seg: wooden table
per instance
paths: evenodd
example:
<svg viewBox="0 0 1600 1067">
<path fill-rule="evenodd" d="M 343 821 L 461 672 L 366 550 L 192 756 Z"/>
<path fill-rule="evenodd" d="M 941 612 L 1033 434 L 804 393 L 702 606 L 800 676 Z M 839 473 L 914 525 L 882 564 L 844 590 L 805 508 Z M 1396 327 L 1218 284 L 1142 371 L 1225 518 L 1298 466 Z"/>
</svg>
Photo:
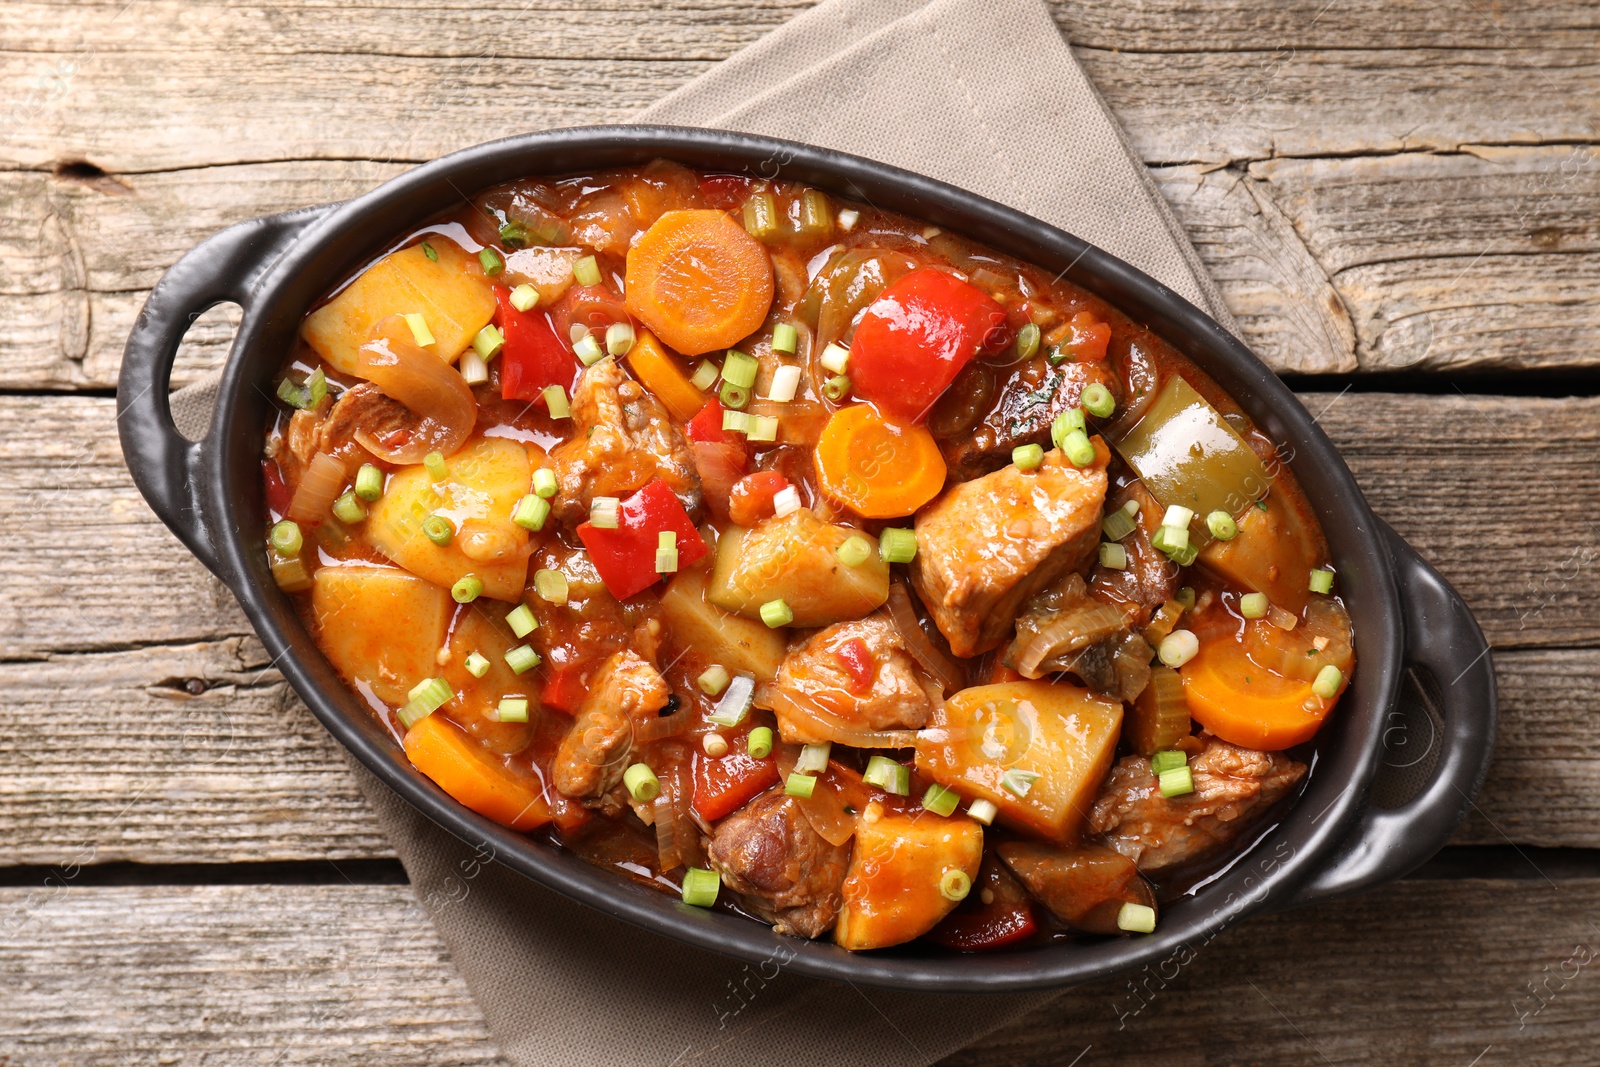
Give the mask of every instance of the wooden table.
<svg viewBox="0 0 1600 1067">
<path fill-rule="evenodd" d="M 0 1064 L 285 1064 L 340 1061 L 450 1065 L 497 1061 L 482 1023 L 329 740 L 273 672 L 235 604 L 144 507 L 122 464 L 112 417 L 119 351 L 148 287 L 182 252 L 221 226 L 265 212 L 347 198 L 444 151 L 526 129 L 622 119 L 802 10 L 800 0 L 546 0 L 518 14 L 505 5 L 400 1 L 7 0 L 0 26 L 0 514 L 7 515 L 0 616 Z M 1494 642 L 1504 721 L 1491 778 L 1452 848 L 1420 875 L 1358 899 L 1251 922 L 1210 946 L 1188 967 L 1085 988 L 956 1057 L 963 1064 L 1140 1063 L 1560 1064 L 1597 1061 L 1600 921 L 1600 626 L 1595 625 L 1599 490 L 1600 160 L 1595 156 L 1600 16 L 1591 4 L 1424 0 L 1148 0 L 1057 2 L 1056 16 L 1214 270 L 1252 345 L 1304 392 L 1382 514 L 1459 586 Z M 178 362 L 181 384 L 223 360 L 234 319 L 222 308 L 197 321 Z"/>
</svg>

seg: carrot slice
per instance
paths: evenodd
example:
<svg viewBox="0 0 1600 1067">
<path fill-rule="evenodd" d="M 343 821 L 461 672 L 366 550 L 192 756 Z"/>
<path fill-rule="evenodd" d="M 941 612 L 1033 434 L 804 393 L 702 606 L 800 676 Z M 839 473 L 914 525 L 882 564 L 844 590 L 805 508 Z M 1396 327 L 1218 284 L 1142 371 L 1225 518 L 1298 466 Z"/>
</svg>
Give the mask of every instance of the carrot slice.
<svg viewBox="0 0 1600 1067">
<path fill-rule="evenodd" d="M 823 492 L 867 518 L 892 518 L 910 515 L 940 492 L 946 477 L 946 464 L 933 437 L 923 426 L 890 420 L 869 405 L 857 404 L 835 411 L 824 429 L 816 447 L 816 464 Z"/>
<path fill-rule="evenodd" d="M 1314 695 L 1311 682 L 1281 677 L 1252 661 L 1241 643 L 1228 635 L 1204 642 L 1199 651 L 1180 671 L 1187 703 L 1194 719 L 1221 739 L 1239 746 L 1262 751 L 1280 751 L 1308 740 L 1315 735 L 1339 698 L 1324 699 Z"/>
<path fill-rule="evenodd" d="M 516 830 L 527 831 L 549 822 L 550 813 L 541 785 L 535 780 L 518 775 L 439 714 L 432 714 L 416 722 L 404 737 L 404 749 L 412 763 L 457 801 L 500 824 Z"/>
<path fill-rule="evenodd" d="M 646 388 L 658 398 L 676 421 L 689 422 L 706 406 L 707 398 L 689 379 L 672 356 L 667 353 L 652 332 L 645 331 L 640 333 L 626 357 L 628 364 Z"/>
<path fill-rule="evenodd" d="M 770 309 L 774 290 L 773 268 L 767 250 L 723 212 L 708 210 L 684 210 L 664 213 L 627 252 L 625 282 L 627 308 L 670 348 L 689 356 L 732 345 L 758 328 Z"/>
</svg>

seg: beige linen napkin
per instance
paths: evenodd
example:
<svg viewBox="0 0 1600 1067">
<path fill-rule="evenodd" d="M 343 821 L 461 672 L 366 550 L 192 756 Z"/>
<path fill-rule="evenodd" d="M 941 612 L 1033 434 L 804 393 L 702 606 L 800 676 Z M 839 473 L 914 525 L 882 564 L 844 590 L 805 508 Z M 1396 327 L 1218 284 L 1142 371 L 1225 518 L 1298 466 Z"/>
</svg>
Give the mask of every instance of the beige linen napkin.
<svg viewBox="0 0 1600 1067">
<path fill-rule="evenodd" d="M 1232 320 L 1199 260 L 1039 0 L 827 0 L 637 116 L 640 121 L 731 128 L 833 147 L 927 174 L 1003 202 L 1068 230 L 1128 260 L 1232 327 Z M 426 820 L 352 760 L 354 771 L 483 1013 L 503 1056 L 517 1066 L 587 1064 L 871 1063 L 876 1067 L 929 1064 L 1053 997 L 1047 992 L 996 998 L 901 993 L 820 982 L 785 973 L 776 961 L 760 967 L 727 960 L 639 931 L 566 900 L 490 862 Z M 209 390 L 202 383 L 174 396 L 174 412 L 191 425 L 209 421 Z"/>
</svg>

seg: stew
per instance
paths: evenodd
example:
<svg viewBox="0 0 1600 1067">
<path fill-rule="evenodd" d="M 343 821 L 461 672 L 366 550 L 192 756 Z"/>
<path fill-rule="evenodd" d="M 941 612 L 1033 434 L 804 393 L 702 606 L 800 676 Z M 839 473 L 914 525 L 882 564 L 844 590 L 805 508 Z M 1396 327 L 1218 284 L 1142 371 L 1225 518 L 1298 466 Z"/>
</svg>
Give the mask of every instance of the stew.
<svg viewBox="0 0 1600 1067">
<path fill-rule="evenodd" d="M 306 315 L 277 385 L 278 411 L 264 448 L 270 569 L 330 661 L 426 776 L 473 811 L 698 906 L 731 908 L 791 934 L 867 951 L 921 939 L 950 951 L 993 951 L 1046 939 L 1135 935 L 1155 929 L 1160 908 L 1243 849 L 1307 773 L 1305 747 L 1332 713 L 1354 669 L 1351 624 L 1318 522 L 1274 445 L 1207 376 L 1155 335 L 1076 285 L 948 232 L 794 183 L 701 173 L 662 160 L 634 169 L 498 185 L 397 242 Z"/>
</svg>

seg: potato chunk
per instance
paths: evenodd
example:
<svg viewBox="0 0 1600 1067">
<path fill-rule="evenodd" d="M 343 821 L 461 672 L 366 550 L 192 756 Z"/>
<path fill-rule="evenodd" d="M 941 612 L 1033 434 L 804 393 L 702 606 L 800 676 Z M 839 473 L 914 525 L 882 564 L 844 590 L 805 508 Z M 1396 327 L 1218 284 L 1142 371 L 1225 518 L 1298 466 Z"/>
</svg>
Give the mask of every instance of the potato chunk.
<svg viewBox="0 0 1600 1067">
<path fill-rule="evenodd" d="M 889 567 L 878 555 L 876 538 L 850 528 L 823 522 L 806 508 L 784 517 L 769 519 L 749 531 L 735 526 L 721 536 L 707 597 L 713 604 L 756 620 L 763 603 L 782 598 L 793 611 L 795 627 L 817 627 L 848 619 L 860 619 L 884 604 L 888 597 Z M 837 549 L 851 536 L 862 536 L 872 548 L 867 560 L 853 568 L 838 559 Z"/>
<path fill-rule="evenodd" d="M 522 751 L 532 740 L 539 721 L 539 674 L 533 671 L 519 677 L 505 662 L 505 653 L 520 643 L 503 619 L 509 609 L 505 605 L 482 599 L 462 609 L 449 635 L 449 660 L 440 672 L 457 696 L 442 711 L 493 753 L 507 755 Z M 503 697 L 525 698 L 531 703 L 528 723 L 500 722 L 494 715 Z M 474 677 L 465 664 L 473 651 L 487 659 L 490 665 L 482 678 Z"/>
<path fill-rule="evenodd" d="M 731 672 L 748 674 L 759 681 L 771 681 L 775 676 L 787 650 L 782 633 L 743 616 L 731 614 L 706 599 L 707 577 L 702 568 L 681 573 L 668 584 L 660 599 L 660 606 L 667 631 L 680 648 L 693 650 L 707 661 L 721 665 Z"/>
<path fill-rule="evenodd" d="M 353 565 L 320 567 L 313 578 L 312 611 L 318 633 L 318 644 L 340 675 L 353 685 L 366 685 L 379 700 L 391 705 L 405 704 L 409 689 L 435 673 L 436 655 L 442 645 L 452 606 L 447 591 L 406 571 L 386 567 Z"/>
<path fill-rule="evenodd" d="M 971 882 L 978 877 L 984 841 L 981 825 L 967 817 L 943 818 L 921 812 L 914 814 L 886 814 L 871 804 L 858 821 L 855 847 L 843 888 L 843 904 L 835 929 L 835 941 L 849 950 L 877 949 L 903 943 L 926 933 L 960 903 L 942 892 L 941 881 L 948 870 L 961 870 Z"/>
<path fill-rule="evenodd" d="M 438 256 L 431 260 L 419 243 L 381 258 L 325 305 L 308 315 L 300 332 L 318 355 L 344 374 L 358 374 L 357 350 L 370 339 L 374 324 L 391 315 L 422 314 L 435 340 L 427 349 L 452 364 L 496 311 L 496 299 L 478 260 L 450 240 L 435 233 L 426 241 Z"/>
<path fill-rule="evenodd" d="M 1004 823 L 1063 844 L 1073 844 L 1111 765 L 1119 736 L 1123 710 L 1122 702 L 1097 696 L 1088 690 L 1061 683 L 1024 681 L 968 688 L 957 693 L 937 709 L 917 745 L 917 768 L 945 786 L 994 802 Z"/>
<path fill-rule="evenodd" d="M 485 596 L 515 604 L 524 590 L 531 547 L 528 532 L 510 521 L 512 511 L 531 486 L 531 466 L 524 445 L 504 438 L 480 438 L 447 459 L 447 478 L 435 484 L 423 465 L 406 466 L 393 474 L 383 497 L 371 506 L 364 531 L 372 546 L 406 570 L 446 588 L 470 573 L 483 580 Z M 424 519 L 436 513 L 450 519 L 457 531 L 447 545 L 436 545 L 421 532 Z"/>
</svg>

